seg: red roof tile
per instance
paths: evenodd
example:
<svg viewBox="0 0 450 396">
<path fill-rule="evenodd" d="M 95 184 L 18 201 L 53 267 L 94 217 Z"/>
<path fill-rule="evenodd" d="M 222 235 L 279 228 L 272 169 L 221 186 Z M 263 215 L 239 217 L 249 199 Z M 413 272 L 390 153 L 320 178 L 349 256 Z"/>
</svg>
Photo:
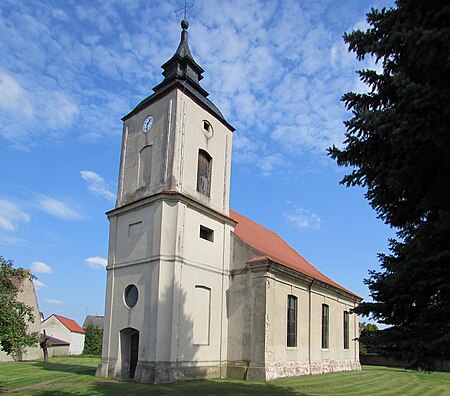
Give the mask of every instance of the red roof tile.
<svg viewBox="0 0 450 396">
<path fill-rule="evenodd" d="M 81 326 L 80 326 L 73 320 L 59 315 L 53 314 L 53 316 L 57 318 L 66 328 L 73 332 L 81 333 L 85 333 L 85 332 Z"/>
<path fill-rule="evenodd" d="M 356 297 L 360 297 L 332 280 L 325 275 L 316 268 L 303 257 L 277 234 L 244 216 L 230 209 L 230 217 L 237 222 L 235 229 L 235 235 L 245 243 L 262 254 L 263 257 L 256 257 L 247 262 L 256 262 L 267 258 L 272 261 L 299 272 L 332 286 L 351 294 Z"/>
</svg>

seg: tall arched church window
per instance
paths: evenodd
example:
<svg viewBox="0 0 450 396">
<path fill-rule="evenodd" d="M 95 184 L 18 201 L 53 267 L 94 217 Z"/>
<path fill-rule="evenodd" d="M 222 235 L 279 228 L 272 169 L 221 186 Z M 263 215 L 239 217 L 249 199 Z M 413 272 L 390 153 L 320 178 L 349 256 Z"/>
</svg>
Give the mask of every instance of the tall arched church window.
<svg viewBox="0 0 450 396">
<path fill-rule="evenodd" d="M 198 161 L 197 184 L 197 191 L 209 197 L 210 196 L 210 192 L 212 164 L 212 157 L 204 150 L 200 149 L 198 155 Z"/>
<path fill-rule="evenodd" d="M 322 349 L 328 349 L 329 347 L 329 306 L 326 304 L 322 304 Z"/>
</svg>

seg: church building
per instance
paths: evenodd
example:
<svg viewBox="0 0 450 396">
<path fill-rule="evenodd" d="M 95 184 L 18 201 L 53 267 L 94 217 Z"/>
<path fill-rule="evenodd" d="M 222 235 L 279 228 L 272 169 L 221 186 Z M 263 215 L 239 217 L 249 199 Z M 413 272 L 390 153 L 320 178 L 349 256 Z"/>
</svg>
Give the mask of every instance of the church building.
<svg viewBox="0 0 450 396">
<path fill-rule="evenodd" d="M 124 117 L 118 193 L 115 209 L 107 213 L 110 224 L 105 317 L 102 358 L 96 374 L 141 382 L 156 383 L 193 379 L 225 377 L 256 380 L 269 380 L 282 377 L 360 369 L 358 343 L 359 329 L 357 315 L 349 313 L 362 299 L 324 275 L 276 234 L 239 213 L 229 209 L 230 181 L 233 128 L 214 104 L 207 98 L 208 94 L 199 84 L 204 70 L 195 62 L 188 45 L 188 22 L 183 19 L 180 43 L 174 55 L 162 66 L 164 78 L 151 95 Z"/>
</svg>

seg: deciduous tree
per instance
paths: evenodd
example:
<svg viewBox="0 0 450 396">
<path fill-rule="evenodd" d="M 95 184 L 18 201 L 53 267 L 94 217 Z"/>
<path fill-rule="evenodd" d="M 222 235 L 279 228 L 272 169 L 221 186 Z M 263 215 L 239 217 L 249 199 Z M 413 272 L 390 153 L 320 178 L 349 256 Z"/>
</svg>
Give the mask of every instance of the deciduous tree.
<svg viewBox="0 0 450 396">
<path fill-rule="evenodd" d="M 13 268 L 13 260 L 7 260 L 0 256 L 0 345 L 2 350 L 13 357 L 19 357 L 26 346 L 34 346 L 39 342 L 38 333 L 28 331 L 28 323 L 35 320 L 31 307 L 30 307 L 17 299 L 21 287 L 26 279 L 32 280 L 32 275 L 27 271 L 22 268 Z"/>
</svg>

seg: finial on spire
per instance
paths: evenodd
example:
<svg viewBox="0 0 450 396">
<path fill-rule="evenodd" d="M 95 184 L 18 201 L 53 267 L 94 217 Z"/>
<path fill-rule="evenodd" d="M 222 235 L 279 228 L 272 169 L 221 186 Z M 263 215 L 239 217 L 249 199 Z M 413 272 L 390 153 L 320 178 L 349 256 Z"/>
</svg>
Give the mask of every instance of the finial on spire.
<svg viewBox="0 0 450 396">
<path fill-rule="evenodd" d="M 187 10 L 192 8 L 193 6 L 193 4 L 187 4 L 187 0 L 185 0 L 185 2 L 184 7 L 179 9 L 175 11 L 175 13 L 179 18 L 182 14 L 183 15 L 183 19 L 181 23 L 181 26 L 183 30 L 187 30 L 189 26 L 189 24 L 187 18 Z"/>
</svg>

